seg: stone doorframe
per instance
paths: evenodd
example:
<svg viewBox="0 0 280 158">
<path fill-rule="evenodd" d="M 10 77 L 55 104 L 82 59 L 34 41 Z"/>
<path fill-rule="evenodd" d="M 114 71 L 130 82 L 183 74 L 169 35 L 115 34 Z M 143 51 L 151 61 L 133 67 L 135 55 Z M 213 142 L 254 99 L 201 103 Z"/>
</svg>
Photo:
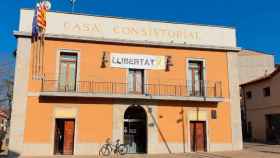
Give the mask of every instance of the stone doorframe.
<svg viewBox="0 0 280 158">
<path fill-rule="evenodd" d="M 204 110 L 197 111 L 195 110 L 190 110 L 189 112 L 188 110 L 187 117 L 187 132 L 188 130 L 187 134 L 187 138 L 188 142 L 187 152 L 192 152 L 191 149 L 191 144 L 190 133 L 191 131 L 190 126 L 190 122 L 193 121 L 205 121 L 206 127 L 206 152 L 209 152 L 210 146 L 209 132 L 208 115 L 208 111 Z"/>
<path fill-rule="evenodd" d="M 157 110 L 156 105 L 148 105 L 134 104 L 140 106 L 145 110 L 147 117 L 147 154 L 153 153 L 157 153 L 158 151 L 158 145 L 159 141 L 158 140 L 158 136 L 157 132 L 155 128 L 152 128 L 155 126 L 153 118 L 151 117 L 151 113 L 154 117 L 155 118 L 157 118 Z M 123 143 L 123 139 L 124 135 L 123 136 L 124 124 L 124 114 L 127 108 L 133 104 L 114 104 L 113 107 L 113 124 L 112 141 L 114 141 L 118 139 L 120 139 L 121 143 Z"/>
</svg>

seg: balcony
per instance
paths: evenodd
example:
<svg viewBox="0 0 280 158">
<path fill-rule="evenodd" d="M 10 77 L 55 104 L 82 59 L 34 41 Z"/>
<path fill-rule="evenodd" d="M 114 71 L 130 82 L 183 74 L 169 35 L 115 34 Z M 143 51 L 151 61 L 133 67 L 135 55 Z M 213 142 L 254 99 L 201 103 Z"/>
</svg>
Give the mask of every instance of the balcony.
<svg viewBox="0 0 280 158">
<path fill-rule="evenodd" d="M 80 81 L 71 84 L 69 83 L 60 84 L 57 80 L 42 80 L 40 96 L 45 97 L 75 97 L 98 98 L 125 99 L 157 100 L 176 101 L 193 101 L 220 102 L 224 100 L 222 93 L 222 87 L 221 82 L 205 81 L 187 82 L 187 85 L 178 85 L 156 84 L 145 84 L 137 90 L 133 90 L 133 88 L 128 83 L 108 82 L 84 81 Z"/>
</svg>

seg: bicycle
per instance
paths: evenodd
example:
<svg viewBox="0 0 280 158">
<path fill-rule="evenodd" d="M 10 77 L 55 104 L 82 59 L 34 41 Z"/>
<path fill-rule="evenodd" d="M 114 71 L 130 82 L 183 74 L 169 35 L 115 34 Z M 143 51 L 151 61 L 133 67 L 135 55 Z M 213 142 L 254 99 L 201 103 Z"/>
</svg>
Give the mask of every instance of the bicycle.
<svg viewBox="0 0 280 158">
<path fill-rule="evenodd" d="M 116 140 L 116 144 L 115 145 L 110 142 L 110 138 L 109 138 L 105 141 L 107 142 L 103 145 L 102 146 L 99 151 L 99 155 L 102 156 L 108 156 L 113 152 L 114 154 L 118 154 L 123 155 L 127 154 L 128 150 L 127 146 L 124 144 L 120 144 L 120 140 L 118 140 L 120 139 Z"/>
</svg>

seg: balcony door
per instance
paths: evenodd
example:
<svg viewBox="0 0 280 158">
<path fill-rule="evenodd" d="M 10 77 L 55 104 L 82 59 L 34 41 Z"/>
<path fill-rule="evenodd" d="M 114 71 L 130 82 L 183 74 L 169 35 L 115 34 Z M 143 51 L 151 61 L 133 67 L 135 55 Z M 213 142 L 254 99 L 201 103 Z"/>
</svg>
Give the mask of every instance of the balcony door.
<svg viewBox="0 0 280 158">
<path fill-rule="evenodd" d="M 60 58 L 60 64 L 59 81 L 59 90 L 62 91 L 75 91 L 76 87 L 76 82 L 77 64 L 77 55 L 72 53 L 61 53 Z"/>
<path fill-rule="evenodd" d="M 203 75 L 203 63 L 202 61 L 198 61 L 194 60 L 195 61 L 190 60 L 188 64 L 189 65 L 188 70 L 188 91 L 190 96 L 200 96 L 204 95 L 203 85 L 204 80 Z"/>
<path fill-rule="evenodd" d="M 138 69 L 129 69 L 128 78 L 128 89 L 129 93 L 142 94 L 143 94 L 144 90 L 144 70 Z"/>
</svg>

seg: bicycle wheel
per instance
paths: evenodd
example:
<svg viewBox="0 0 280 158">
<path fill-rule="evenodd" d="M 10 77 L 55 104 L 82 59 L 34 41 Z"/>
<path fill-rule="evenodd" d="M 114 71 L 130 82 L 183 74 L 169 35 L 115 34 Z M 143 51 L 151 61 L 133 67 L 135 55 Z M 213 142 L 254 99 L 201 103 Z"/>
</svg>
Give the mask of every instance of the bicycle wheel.
<svg viewBox="0 0 280 158">
<path fill-rule="evenodd" d="M 125 144 L 121 144 L 118 149 L 118 151 L 120 155 L 124 155 L 127 154 L 128 150 L 127 146 Z"/>
<path fill-rule="evenodd" d="M 102 156 L 109 156 L 111 152 L 108 146 L 107 145 L 103 145 L 99 151 L 99 155 Z"/>
</svg>

